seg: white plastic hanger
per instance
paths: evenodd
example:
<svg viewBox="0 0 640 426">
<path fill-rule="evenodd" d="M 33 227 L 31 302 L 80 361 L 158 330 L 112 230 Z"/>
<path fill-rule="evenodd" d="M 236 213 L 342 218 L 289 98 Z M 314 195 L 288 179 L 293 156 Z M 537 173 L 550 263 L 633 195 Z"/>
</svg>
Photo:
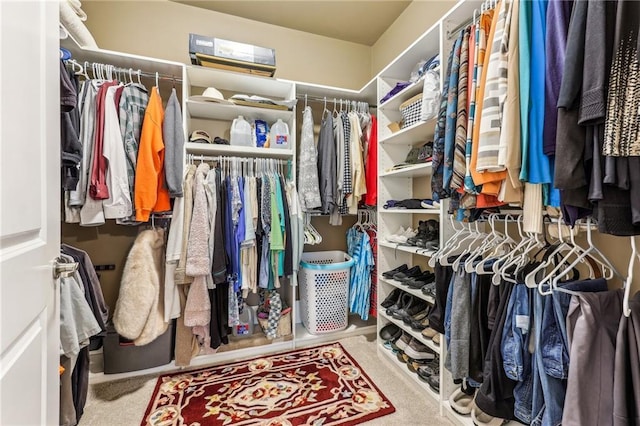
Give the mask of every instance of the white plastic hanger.
<svg viewBox="0 0 640 426">
<path fill-rule="evenodd" d="M 623 301 L 623 314 L 627 317 L 629 317 L 631 312 L 630 305 L 629 307 L 630 292 L 633 281 L 633 273 L 634 265 L 636 260 L 640 262 L 640 254 L 637 249 L 636 245 L 635 236 L 630 236 L 632 252 L 629 261 L 628 269 L 628 273 L 627 277 L 625 281 Z"/>
</svg>

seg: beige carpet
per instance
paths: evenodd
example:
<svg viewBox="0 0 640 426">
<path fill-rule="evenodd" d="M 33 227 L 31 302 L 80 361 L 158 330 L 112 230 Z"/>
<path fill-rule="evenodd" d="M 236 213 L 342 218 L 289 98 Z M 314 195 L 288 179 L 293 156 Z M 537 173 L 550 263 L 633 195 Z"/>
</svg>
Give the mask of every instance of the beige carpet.
<svg viewBox="0 0 640 426">
<path fill-rule="evenodd" d="M 378 358 L 374 337 L 358 336 L 339 341 L 367 373 L 380 389 L 391 401 L 396 408 L 395 413 L 364 423 L 369 426 L 384 426 L 396 424 L 406 426 L 412 425 L 419 426 L 448 426 L 453 424 L 439 415 L 439 407 L 432 398 L 420 392 L 420 388 L 407 377 L 402 377 Z M 155 386 L 157 375 L 121 380 L 115 382 L 91 385 L 81 425 L 109 426 L 114 425 L 139 425 Z"/>
</svg>

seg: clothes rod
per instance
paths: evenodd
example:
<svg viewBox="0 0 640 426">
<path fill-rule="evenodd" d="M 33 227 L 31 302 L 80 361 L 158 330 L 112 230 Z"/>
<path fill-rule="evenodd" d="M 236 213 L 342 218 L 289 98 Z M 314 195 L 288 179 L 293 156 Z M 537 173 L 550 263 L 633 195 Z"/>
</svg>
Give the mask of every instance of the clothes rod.
<svg viewBox="0 0 640 426">
<path fill-rule="evenodd" d="M 288 164 L 292 160 L 287 160 L 272 158 L 267 158 L 259 157 L 261 158 L 249 157 L 241 157 L 224 155 L 220 155 L 216 156 L 206 155 L 188 154 L 188 161 L 204 161 L 209 162 L 232 161 L 236 161 L 246 163 L 258 163 L 263 162 L 267 163 L 272 162 L 284 165 Z"/>
<path fill-rule="evenodd" d="M 102 68 L 97 72 L 107 73 L 111 72 L 113 74 L 120 75 L 124 74 L 125 77 L 134 78 L 139 77 L 156 78 L 156 73 L 158 79 L 161 80 L 173 81 L 182 83 L 182 78 L 171 75 L 147 71 L 143 71 L 139 69 L 117 67 L 113 65 L 95 62 L 85 61 L 81 62 L 71 59 L 64 62 L 75 67 L 76 65 L 82 67 L 83 69 L 80 75 L 89 75 L 89 71 L 95 77 L 94 70 L 94 66 Z"/>
<path fill-rule="evenodd" d="M 471 18 L 457 26 L 452 30 L 448 30 L 447 33 L 447 39 L 449 40 L 460 31 L 464 29 L 470 25 L 474 22 L 474 18 Z"/>
<path fill-rule="evenodd" d="M 297 99 L 312 101 L 327 102 L 340 102 L 340 101 L 345 102 L 350 102 L 363 103 L 368 105 L 370 104 L 366 101 L 349 99 L 333 97 L 326 97 L 310 95 L 303 94 L 295 95 Z"/>
</svg>

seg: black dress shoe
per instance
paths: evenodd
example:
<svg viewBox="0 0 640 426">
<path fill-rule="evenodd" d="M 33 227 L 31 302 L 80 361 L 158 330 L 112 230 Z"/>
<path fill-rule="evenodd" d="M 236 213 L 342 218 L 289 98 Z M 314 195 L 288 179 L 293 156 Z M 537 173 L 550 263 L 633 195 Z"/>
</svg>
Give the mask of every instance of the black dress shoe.
<svg viewBox="0 0 640 426">
<path fill-rule="evenodd" d="M 405 280 L 418 276 L 422 274 L 421 268 L 417 265 L 403 272 L 399 272 L 393 275 L 393 279 L 402 283 Z"/>
<path fill-rule="evenodd" d="M 390 279 L 392 278 L 394 274 L 405 271 L 409 269 L 407 264 L 403 264 L 389 271 L 383 272 L 382 275 L 384 277 Z"/>
<path fill-rule="evenodd" d="M 427 284 L 435 281 L 435 275 L 430 271 L 425 271 L 420 275 L 416 277 L 404 281 L 402 284 L 414 289 L 420 289 Z"/>
<path fill-rule="evenodd" d="M 402 290 L 395 288 L 387 297 L 382 303 L 381 301 L 381 306 L 384 308 L 388 308 L 397 302 L 402 292 Z"/>
</svg>

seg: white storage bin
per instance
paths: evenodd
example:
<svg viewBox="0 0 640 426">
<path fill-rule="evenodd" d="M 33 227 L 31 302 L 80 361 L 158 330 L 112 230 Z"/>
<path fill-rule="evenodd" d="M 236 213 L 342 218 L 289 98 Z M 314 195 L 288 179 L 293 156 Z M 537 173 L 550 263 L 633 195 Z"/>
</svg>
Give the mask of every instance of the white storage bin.
<svg viewBox="0 0 640 426">
<path fill-rule="evenodd" d="M 343 330 L 348 326 L 348 296 L 350 280 L 350 270 L 354 261 L 349 255 L 341 251 L 321 251 L 323 252 L 302 253 L 299 275 L 299 291 L 302 323 L 311 334 L 321 334 Z"/>
</svg>

